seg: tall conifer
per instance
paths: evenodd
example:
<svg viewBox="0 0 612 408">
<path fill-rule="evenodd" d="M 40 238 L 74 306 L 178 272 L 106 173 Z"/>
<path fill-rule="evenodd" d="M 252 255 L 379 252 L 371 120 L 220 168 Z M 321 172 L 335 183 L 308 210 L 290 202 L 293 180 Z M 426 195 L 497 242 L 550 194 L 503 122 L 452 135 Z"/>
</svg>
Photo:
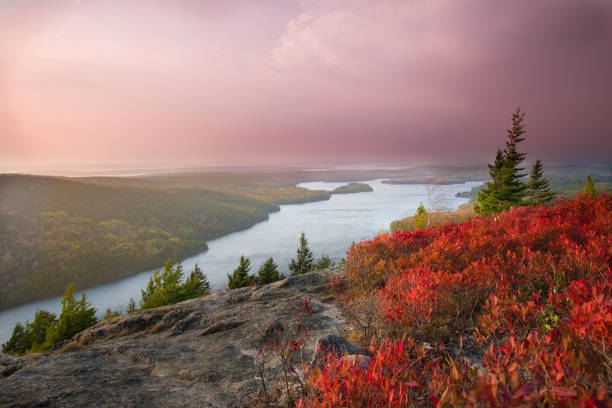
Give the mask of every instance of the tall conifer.
<svg viewBox="0 0 612 408">
<path fill-rule="evenodd" d="M 489 173 L 491 180 L 478 194 L 477 201 L 474 205 L 475 211 L 481 214 L 485 214 L 496 213 L 510 209 L 513 206 L 517 206 L 525 204 L 525 199 L 527 195 L 527 186 L 522 180 L 525 175 L 523 172 L 524 168 L 519 167 L 527 154 L 518 151 L 517 145 L 524 140 L 523 134 L 525 133 L 523 122 L 524 118 L 524 113 L 518 108 L 512 115 L 512 124 L 511 128 L 507 130 L 508 135 L 504 151 L 498 149 L 494 163 L 489 165 Z"/>
<path fill-rule="evenodd" d="M 241 256 L 239 262 L 239 266 L 235 269 L 231 275 L 228 275 L 228 282 L 227 289 L 234 289 L 247 286 L 253 284 L 255 279 L 254 276 L 248 274 L 250 273 L 251 267 L 250 259 L 245 257 L 246 256 Z"/>
<path fill-rule="evenodd" d="M 308 246 L 308 242 L 303 231 L 300 237 L 300 245 L 297 251 L 297 260 L 292 258 L 289 268 L 293 275 L 303 274 L 312 270 L 313 264 L 313 255 Z"/>
<path fill-rule="evenodd" d="M 543 176 L 543 166 L 541 160 L 536 160 L 535 164 L 533 165 L 528 183 L 528 195 L 527 200 L 529 204 L 538 205 L 550 203 L 551 200 L 555 197 L 556 193 L 549 189 L 549 182 Z"/>
</svg>

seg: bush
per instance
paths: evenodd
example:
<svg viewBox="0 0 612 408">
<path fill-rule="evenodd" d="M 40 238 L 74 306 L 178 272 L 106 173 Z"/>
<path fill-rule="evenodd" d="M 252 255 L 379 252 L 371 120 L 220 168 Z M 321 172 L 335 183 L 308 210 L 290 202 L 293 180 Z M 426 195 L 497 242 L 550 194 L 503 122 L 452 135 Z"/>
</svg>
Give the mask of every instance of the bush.
<svg viewBox="0 0 612 408">
<path fill-rule="evenodd" d="M 612 361 L 609 356 L 612 342 L 612 283 L 610 234 L 612 230 L 612 197 L 605 194 L 595 196 L 588 194 L 569 200 L 558 200 L 554 206 L 521 207 L 500 214 L 475 217 L 464 223 L 390 235 L 385 234 L 352 246 L 347 261 L 348 298 L 354 302 L 374 290 L 379 318 L 390 326 L 384 331 L 374 331 L 374 345 L 370 348 L 373 363 L 366 371 L 341 358 L 331 357 L 326 368 L 314 371 L 309 378 L 311 393 L 300 402 L 301 406 L 556 406 L 603 407 L 610 398 L 608 386 L 612 383 Z"/>
</svg>

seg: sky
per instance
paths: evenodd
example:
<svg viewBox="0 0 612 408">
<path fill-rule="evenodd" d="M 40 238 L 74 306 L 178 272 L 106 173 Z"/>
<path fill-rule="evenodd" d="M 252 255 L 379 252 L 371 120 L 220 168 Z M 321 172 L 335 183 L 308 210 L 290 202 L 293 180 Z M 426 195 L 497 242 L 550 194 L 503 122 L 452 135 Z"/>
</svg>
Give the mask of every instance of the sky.
<svg viewBox="0 0 612 408">
<path fill-rule="evenodd" d="M 129 166 L 150 165 L 291 164 L 335 162 L 476 163 L 491 161 L 497 148 L 503 146 L 512 111 L 520 105 L 526 113 L 526 140 L 521 147 L 531 158 L 558 162 L 606 163 L 612 160 L 612 0 L 520 0 L 514 1 L 468 0 L 114 0 L 0 0 L 0 166 L 105 164 Z"/>
</svg>

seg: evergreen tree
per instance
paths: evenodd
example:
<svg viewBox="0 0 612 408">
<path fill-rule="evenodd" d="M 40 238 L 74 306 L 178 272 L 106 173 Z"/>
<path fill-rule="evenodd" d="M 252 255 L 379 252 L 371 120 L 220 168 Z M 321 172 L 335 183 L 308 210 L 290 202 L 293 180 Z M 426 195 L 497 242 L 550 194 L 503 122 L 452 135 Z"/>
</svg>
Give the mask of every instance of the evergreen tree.
<svg viewBox="0 0 612 408">
<path fill-rule="evenodd" d="M 198 265 L 196 264 L 193 270 L 189 276 L 186 280 L 184 284 L 184 295 L 182 300 L 192 299 L 193 298 L 202 296 L 210 293 L 210 284 L 206 276 Z"/>
<path fill-rule="evenodd" d="M 48 329 L 57 321 L 57 317 L 55 313 L 52 313 L 45 310 L 37 309 L 34 320 L 31 324 L 26 322 L 26 328 L 29 345 L 28 346 L 28 350 L 37 351 L 43 351 Z"/>
<path fill-rule="evenodd" d="M 489 164 L 489 174 L 492 181 L 486 183 L 486 185 L 478 192 L 477 201 L 474 205 L 474 210 L 479 213 L 484 214 L 497 213 L 503 211 L 504 209 L 502 202 L 502 194 L 504 166 L 505 159 L 502 150 L 498 149 L 495 158 L 494 164 Z"/>
<path fill-rule="evenodd" d="M 308 242 L 303 231 L 300 237 L 300 245 L 297 251 L 297 260 L 292 259 L 289 266 L 289 269 L 292 273 L 292 275 L 297 275 L 305 273 L 311 271 L 313 264 L 313 255 L 308 246 Z"/>
<path fill-rule="evenodd" d="M 25 353 L 30 346 L 27 339 L 25 327 L 19 322 L 15 326 L 12 333 L 10 338 L 7 342 L 2 345 L 2 352 L 8 354 L 21 355 Z"/>
<path fill-rule="evenodd" d="M 414 224 L 415 228 L 420 229 L 424 229 L 428 227 L 429 225 L 429 214 L 422 203 L 421 202 L 413 218 L 414 220 Z"/>
<path fill-rule="evenodd" d="M 583 193 L 586 194 L 591 194 L 595 195 L 596 193 L 595 187 L 590 175 L 587 175 L 586 177 L 586 181 L 583 189 Z"/>
<path fill-rule="evenodd" d="M 535 205 L 548 204 L 555 197 L 556 193 L 549 189 L 549 182 L 543 176 L 543 166 L 541 160 L 536 160 L 530 173 L 530 177 L 528 183 L 528 196 L 527 200 L 530 204 Z"/>
<path fill-rule="evenodd" d="M 489 165 L 489 173 L 492 181 L 487 183 L 485 187 L 478 193 L 477 201 L 474 205 L 475 211 L 481 214 L 486 214 L 495 213 L 507 210 L 513 206 L 517 206 L 525 204 L 525 200 L 528 186 L 521 180 L 526 176 L 523 172 L 524 168 L 519 167 L 526 155 L 518 151 L 517 145 L 525 139 L 521 136 L 525 133 L 523 122 L 524 118 L 524 114 L 518 107 L 512 116 L 512 124 L 511 128 L 507 130 L 508 135 L 504 151 L 498 150 L 495 160 L 493 165 Z"/>
<path fill-rule="evenodd" d="M 318 259 L 313 267 L 313 270 L 320 270 L 328 268 L 334 265 L 331 259 L 328 255 L 324 254 Z"/>
<path fill-rule="evenodd" d="M 283 274 L 280 274 L 278 270 L 278 265 L 274 261 L 272 257 L 270 257 L 261 266 L 258 271 L 257 280 L 258 285 L 266 284 L 274 282 L 284 278 Z"/>
<path fill-rule="evenodd" d="M 130 314 L 136 312 L 137 310 L 136 304 L 133 298 L 130 298 L 127 310 L 127 313 Z"/>
<path fill-rule="evenodd" d="M 239 265 L 233 272 L 231 275 L 227 275 L 228 277 L 228 289 L 234 289 L 252 285 L 255 281 L 254 276 L 248 274 L 251 269 L 251 264 L 249 258 L 242 256 L 240 258 Z"/>
<path fill-rule="evenodd" d="M 182 300 L 184 289 L 182 284 L 183 276 L 182 267 L 180 263 L 175 266 L 171 260 L 166 260 L 163 271 L 157 270 L 150 279 L 145 290 L 141 290 L 141 297 L 140 304 L 141 310 L 144 310 L 161 306 L 172 304 Z"/>
<path fill-rule="evenodd" d="M 75 289 L 72 284 L 67 287 L 62 299 L 62 309 L 57 321 L 52 324 L 47 328 L 44 348 L 50 348 L 56 343 L 63 340 L 69 339 L 81 331 L 91 326 L 97 322 L 95 314 L 97 310 L 92 307 L 83 291 L 80 299 L 76 301 L 74 293 Z"/>
</svg>

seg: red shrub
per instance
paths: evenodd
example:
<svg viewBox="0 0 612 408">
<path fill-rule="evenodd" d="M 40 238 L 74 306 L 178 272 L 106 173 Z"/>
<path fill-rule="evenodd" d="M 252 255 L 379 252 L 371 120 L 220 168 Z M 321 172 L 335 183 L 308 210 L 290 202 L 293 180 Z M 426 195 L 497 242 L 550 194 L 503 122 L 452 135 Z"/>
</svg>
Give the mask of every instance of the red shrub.
<svg viewBox="0 0 612 408">
<path fill-rule="evenodd" d="M 376 288 L 381 316 L 395 328 L 386 335 L 410 337 L 400 341 L 379 338 L 382 347 L 373 350 L 373 363 L 366 372 L 343 360 L 331 357 L 327 369 L 311 374 L 312 398 L 301 401 L 301 406 L 500 406 L 610 406 L 608 385 L 612 383 L 612 361 L 610 354 L 612 339 L 612 238 L 612 196 L 600 194 L 559 201 L 554 206 L 523 207 L 493 216 L 480 216 L 458 225 L 452 224 L 411 233 L 385 234 L 352 247 L 347 259 L 347 278 L 353 294 L 367 293 Z M 457 345 L 465 337 L 473 346 L 466 361 Z M 434 344 L 432 350 L 426 353 L 422 341 Z M 452 346 L 447 348 L 436 346 L 443 342 Z"/>
</svg>

